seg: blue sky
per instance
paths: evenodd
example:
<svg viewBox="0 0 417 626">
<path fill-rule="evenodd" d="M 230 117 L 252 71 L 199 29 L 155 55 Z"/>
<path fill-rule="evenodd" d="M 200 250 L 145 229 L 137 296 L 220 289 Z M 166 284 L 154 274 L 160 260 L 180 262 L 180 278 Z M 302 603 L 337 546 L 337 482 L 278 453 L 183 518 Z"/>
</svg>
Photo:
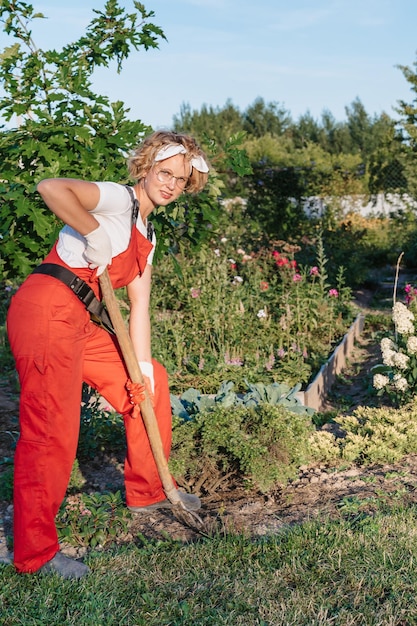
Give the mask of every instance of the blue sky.
<svg viewBox="0 0 417 626">
<path fill-rule="evenodd" d="M 158 128 L 171 126 L 173 116 L 179 113 L 183 102 L 198 110 L 204 104 L 222 108 L 228 99 L 242 111 L 258 97 L 281 104 L 295 119 L 308 111 L 318 120 L 326 109 L 339 121 L 345 119 L 345 109 L 358 97 L 370 115 L 379 114 L 383 111 L 394 117 L 397 100 L 412 101 L 414 94 L 397 65 L 415 66 L 417 50 L 417 0 L 142 0 L 147 9 L 155 12 L 154 22 L 163 28 L 168 41 L 162 41 L 158 50 L 133 53 L 119 76 L 114 70 L 98 70 L 94 80 L 95 91 L 123 101 L 131 109 L 130 116 Z M 32 30 L 39 48 L 57 48 L 80 37 L 93 16 L 92 9 L 103 9 L 106 0 L 31 0 L 32 5 L 48 17 Z M 132 11 L 132 0 L 120 0 L 121 5 Z M 0 49 L 6 45 L 4 33 L 0 33 Z"/>
</svg>

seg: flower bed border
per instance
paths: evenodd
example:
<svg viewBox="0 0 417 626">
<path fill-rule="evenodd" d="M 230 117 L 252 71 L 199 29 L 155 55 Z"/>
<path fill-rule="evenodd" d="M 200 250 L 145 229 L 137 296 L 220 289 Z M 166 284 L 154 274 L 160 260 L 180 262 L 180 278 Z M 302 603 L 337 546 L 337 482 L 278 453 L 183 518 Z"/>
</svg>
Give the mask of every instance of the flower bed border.
<svg viewBox="0 0 417 626">
<path fill-rule="evenodd" d="M 318 373 L 305 391 L 298 392 L 297 396 L 304 406 L 320 411 L 324 406 L 326 397 L 335 381 L 337 375 L 341 373 L 346 364 L 346 362 L 352 351 L 356 340 L 363 331 L 365 316 L 363 313 L 359 313 L 342 340 L 338 345 L 328 360 L 321 368 Z"/>
</svg>

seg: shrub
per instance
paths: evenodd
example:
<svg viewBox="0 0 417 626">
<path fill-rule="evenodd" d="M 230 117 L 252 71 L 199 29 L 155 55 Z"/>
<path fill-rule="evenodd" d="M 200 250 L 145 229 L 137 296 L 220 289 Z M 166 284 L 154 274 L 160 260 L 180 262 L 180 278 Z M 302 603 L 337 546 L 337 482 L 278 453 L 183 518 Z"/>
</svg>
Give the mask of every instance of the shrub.
<svg viewBox="0 0 417 626">
<path fill-rule="evenodd" d="M 310 419 L 290 412 L 283 407 L 266 404 L 260 404 L 253 407 L 240 407 L 226 408 L 218 406 L 205 410 L 194 419 L 187 421 L 178 418 L 174 420 L 172 453 L 170 465 L 179 483 L 192 489 L 197 493 L 212 493 L 221 486 L 225 489 L 234 480 L 241 484 L 267 492 L 280 485 L 285 485 L 289 479 L 295 478 L 299 467 L 309 459 L 309 436 L 313 427 Z"/>
<path fill-rule="evenodd" d="M 415 333 L 414 314 L 406 305 L 397 301 L 392 308 L 392 317 L 394 325 L 394 333 L 381 339 L 382 364 L 373 367 L 373 384 L 379 395 L 386 394 L 397 405 L 403 405 L 415 396 L 417 389 L 417 337 Z"/>
<path fill-rule="evenodd" d="M 310 452 L 312 460 L 322 463 L 327 463 L 332 464 L 341 459 L 341 451 L 336 439 L 333 434 L 327 431 L 319 430 L 311 434 L 309 443 L 310 447 Z"/>
<path fill-rule="evenodd" d="M 342 427 L 345 436 L 337 438 L 328 432 L 318 431 L 312 434 L 310 438 L 310 450 L 313 458 L 318 461 L 326 462 L 335 461 L 339 459 L 358 464 L 393 463 L 398 461 L 408 454 L 415 453 L 417 448 L 417 407 L 412 403 L 398 409 L 391 407 L 378 408 L 370 407 L 360 407 L 355 410 L 352 415 L 336 417 L 334 421 Z"/>
<path fill-rule="evenodd" d="M 394 462 L 400 460 L 404 455 L 415 452 L 417 448 L 417 410 L 412 403 L 400 409 L 360 407 L 352 416 L 340 417 L 335 420 L 346 432 L 346 437 L 341 440 L 342 457 L 347 460 L 365 463 Z"/>
</svg>

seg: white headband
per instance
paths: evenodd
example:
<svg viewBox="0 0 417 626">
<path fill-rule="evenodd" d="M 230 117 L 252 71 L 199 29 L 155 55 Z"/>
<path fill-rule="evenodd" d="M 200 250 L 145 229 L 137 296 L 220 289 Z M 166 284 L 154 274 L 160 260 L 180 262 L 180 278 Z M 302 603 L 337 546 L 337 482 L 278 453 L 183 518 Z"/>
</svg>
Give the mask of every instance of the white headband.
<svg viewBox="0 0 417 626">
<path fill-rule="evenodd" d="M 183 145 L 179 144 L 169 144 L 160 150 L 157 154 L 155 158 L 155 162 L 161 161 L 176 155 L 181 154 L 187 154 L 187 151 Z M 209 172 L 209 168 L 204 158 L 200 156 L 196 156 L 191 158 L 190 162 L 192 167 L 203 173 Z"/>
</svg>

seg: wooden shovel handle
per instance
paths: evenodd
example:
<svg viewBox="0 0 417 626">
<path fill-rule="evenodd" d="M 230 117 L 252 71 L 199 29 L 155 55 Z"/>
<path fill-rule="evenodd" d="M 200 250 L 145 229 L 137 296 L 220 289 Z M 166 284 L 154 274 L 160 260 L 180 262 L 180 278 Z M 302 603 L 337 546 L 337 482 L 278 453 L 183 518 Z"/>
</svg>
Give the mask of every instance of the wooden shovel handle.
<svg viewBox="0 0 417 626">
<path fill-rule="evenodd" d="M 143 384 L 144 380 L 128 330 L 121 314 L 108 272 L 107 267 L 99 277 L 99 279 L 104 301 L 115 331 L 116 335 L 130 378 L 133 383 Z M 144 401 L 139 406 L 155 462 L 164 491 L 169 500 L 174 504 L 181 502 L 175 485 L 168 467 L 168 463 L 165 455 L 156 417 L 148 392 L 146 391 Z"/>
</svg>

